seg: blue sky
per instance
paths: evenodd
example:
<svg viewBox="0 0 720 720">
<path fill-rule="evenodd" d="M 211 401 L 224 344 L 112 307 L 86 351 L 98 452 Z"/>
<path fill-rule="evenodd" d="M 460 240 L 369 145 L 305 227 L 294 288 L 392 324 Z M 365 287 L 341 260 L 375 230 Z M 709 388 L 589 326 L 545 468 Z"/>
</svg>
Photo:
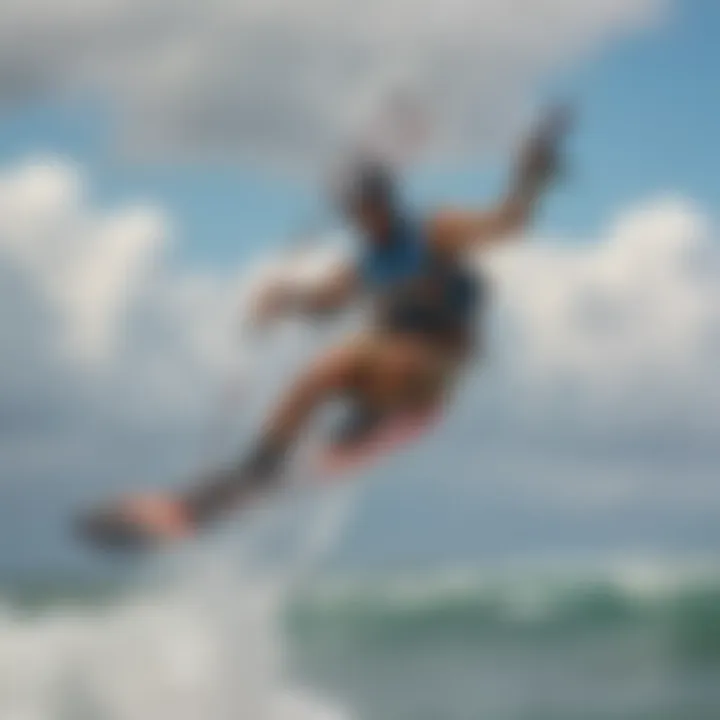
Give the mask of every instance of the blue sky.
<svg viewBox="0 0 720 720">
<path fill-rule="evenodd" d="M 573 70 L 565 68 L 546 79 L 546 93 L 575 98 L 582 113 L 571 164 L 569 185 L 556 193 L 542 216 L 541 229 L 592 235 L 609 215 L 634 201 L 668 193 L 686 194 L 710 210 L 720 201 L 720 146 L 715 140 L 719 98 L 716 88 L 720 53 L 717 43 L 720 9 L 712 0 L 684 0 L 672 3 L 668 18 L 648 32 L 622 39 Z M 275 243 L 314 217 L 314 190 L 285 176 L 236 163 L 181 163 L 175 161 L 135 164 L 123 161 L 113 142 L 113 119 L 96 104 L 42 100 L 12 109 L 0 116 L 0 159 L 6 162 L 27 155 L 58 153 L 89 166 L 99 202 L 112 202 L 128 198 L 149 198 L 171 209 L 180 231 L 178 249 L 182 260 L 212 264 L 244 259 L 258 246 Z M 498 187 L 498 168 L 480 161 L 423 177 L 421 197 L 472 201 L 491 198 Z"/>
<path fill-rule="evenodd" d="M 255 4 L 211 0 L 196 8 L 165 0 L 117 2 L 109 12 L 69 12 L 79 0 L 45 0 L 46 13 L 30 13 L 22 0 L 11 0 L 15 9 L 5 37 L 7 73 L 0 73 L 0 351 L 5 372 L 0 382 L 0 486 L 6 517 L 0 523 L 0 541 L 16 547 L 30 518 L 44 523 L 22 556 L 0 556 L 0 563 L 55 562 L 68 548 L 56 539 L 69 511 L 87 498 L 128 486 L 129 478 L 174 478 L 194 462 L 213 395 L 222 381 L 230 322 L 252 260 L 269 256 L 299 230 L 314 225 L 323 200 L 298 168 L 316 170 L 322 150 L 385 64 L 407 65 L 440 98 L 457 152 L 413 178 L 411 195 L 418 204 L 489 202 L 501 190 L 509 146 L 529 108 L 549 97 L 572 97 L 581 110 L 566 182 L 552 193 L 525 245 L 498 267 L 493 341 L 486 360 L 439 434 L 385 470 L 396 482 L 372 484 L 350 535 L 349 555 L 407 562 L 433 557 L 467 560 L 503 550 L 618 546 L 707 550 L 720 546 L 713 518 L 720 404 L 714 382 L 720 326 L 714 310 L 720 269 L 715 222 L 720 193 L 720 147 L 717 138 L 720 7 L 710 0 L 531 0 L 515 15 L 504 0 L 428 2 L 422 18 L 412 11 L 414 0 L 387 0 L 397 12 L 375 17 L 350 0 L 278 2 L 258 26 Z M 319 343 L 312 335 L 280 339 L 264 351 L 259 389 L 266 395 L 280 387 Z M 154 11 L 173 20 L 154 25 Z"/>
<path fill-rule="evenodd" d="M 682 194 L 691 197 L 712 212 L 720 200 L 720 177 L 716 171 L 720 160 L 720 145 L 715 139 L 720 96 L 716 89 L 720 52 L 717 42 L 717 29 L 720 25 L 720 7 L 711 0 L 684 0 L 672 4 L 668 18 L 649 33 L 620 41 L 598 58 L 547 80 L 547 95 L 574 98 L 581 113 L 571 159 L 569 184 L 556 193 L 542 219 L 542 228 L 552 231 L 593 234 L 610 215 L 629 204 L 655 195 Z M 443 177 L 432 184 L 444 195 L 472 200 L 479 186 L 488 192 L 487 169 L 458 169 L 454 176 Z"/>
</svg>

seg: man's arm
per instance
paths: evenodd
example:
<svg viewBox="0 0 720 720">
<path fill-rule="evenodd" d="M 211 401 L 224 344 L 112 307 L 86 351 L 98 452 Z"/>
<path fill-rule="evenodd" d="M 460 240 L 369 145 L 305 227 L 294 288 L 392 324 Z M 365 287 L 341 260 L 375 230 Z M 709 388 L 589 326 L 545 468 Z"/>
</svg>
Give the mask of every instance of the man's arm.
<svg viewBox="0 0 720 720">
<path fill-rule="evenodd" d="M 301 314 L 311 316 L 324 316 L 343 308 L 357 295 L 359 284 L 355 268 L 349 264 L 342 264 L 332 274 L 316 285 L 304 286 L 286 282 L 271 285 L 260 295 L 255 304 L 254 317 L 257 324 L 265 324 L 283 316 L 294 314 Z"/>
<path fill-rule="evenodd" d="M 544 120 L 526 144 L 516 165 L 507 195 L 496 207 L 481 211 L 450 210 L 441 212 L 431 219 L 429 229 L 430 241 L 441 254 L 456 254 L 496 242 L 521 229 L 528 223 L 538 202 L 558 172 L 560 144 L 569 126 L 569 115 L 565 109 L 555 109 Z"/>
</svg>

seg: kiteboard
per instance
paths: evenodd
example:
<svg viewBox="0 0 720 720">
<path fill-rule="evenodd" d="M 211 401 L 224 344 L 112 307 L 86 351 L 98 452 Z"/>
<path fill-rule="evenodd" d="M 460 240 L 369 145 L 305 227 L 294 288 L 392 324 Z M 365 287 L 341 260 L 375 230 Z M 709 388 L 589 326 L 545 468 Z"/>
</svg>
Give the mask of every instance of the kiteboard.
<svg viewBox="0 0 720 720">
<path fill-rule="evenodd" d="M 192 517 L 181 495 L 168 491 L 133 495 L 84 512 L 76 519 L 75 528 L 81 540 L 95 548 L 116 551 L 141 551 L 154 549 L 190 539 L 203 529 Z M 311 475 L 321 481 L 331 481 L 357 474 L 382 458 L 416 441 L 433 427 L 440 417 L 439 411 L 434 409 L 421 413 L 403 414 L 381 422 L 375 427 L 352 442 L 340 442 L 326 441 L 315 456 Z"/>
</svg>

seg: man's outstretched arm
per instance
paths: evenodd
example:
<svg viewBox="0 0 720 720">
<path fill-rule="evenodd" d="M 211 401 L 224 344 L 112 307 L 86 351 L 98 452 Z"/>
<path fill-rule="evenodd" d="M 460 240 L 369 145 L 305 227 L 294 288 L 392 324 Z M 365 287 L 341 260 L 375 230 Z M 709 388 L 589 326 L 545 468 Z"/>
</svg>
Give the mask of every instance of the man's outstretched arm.
<svg viewBox="0 0 720 720">
<path fill-rule="evenodd" d="M 504 199 L 494 208 L 478 211 L 449 210 L 438 213 L 430 222 L 430 238 L 436 249 L 443 254 L 457 254 L 497 242 L 518 231 L 527 225 L 538 202 L 558 173 L 560 146 L 569 126 L 569 115 L 566 109 L 556 108 L 548 115 L 526 143 L 518 159 L 508 191 Z"/>
<path fill-rule="evenodd" d="M 350 264 L 338 266 L 330 275 L 314 286 L 305 286 L 284 282 L 271 285 L 262 292 L 256 300 L 253 314 L 256 322 L 261 325 L 282 317 L 294 314 L 316 317 L 330 314 L 345 307 L 356 297 L 358 290 L 358 282 L 355 268 Z"/>
</svg>

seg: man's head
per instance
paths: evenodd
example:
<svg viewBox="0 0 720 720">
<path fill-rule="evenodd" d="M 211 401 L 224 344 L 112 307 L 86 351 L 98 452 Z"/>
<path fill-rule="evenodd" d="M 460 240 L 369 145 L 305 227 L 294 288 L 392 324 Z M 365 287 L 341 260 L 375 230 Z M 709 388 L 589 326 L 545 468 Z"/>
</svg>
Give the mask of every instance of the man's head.
<svg viewBox="0 0 720 720">
<path fill-rule="evenodd" d="M 397 206 L 397 196 L 394 177 L 389 168 L 378 162 L 365 162 L 355 169 L 342 190 L 341 202 L 342 208 L 349 221 L 357 227 L 370 242 L 382 243 L 387 239 L 396 218 Z"/>
</svg>

